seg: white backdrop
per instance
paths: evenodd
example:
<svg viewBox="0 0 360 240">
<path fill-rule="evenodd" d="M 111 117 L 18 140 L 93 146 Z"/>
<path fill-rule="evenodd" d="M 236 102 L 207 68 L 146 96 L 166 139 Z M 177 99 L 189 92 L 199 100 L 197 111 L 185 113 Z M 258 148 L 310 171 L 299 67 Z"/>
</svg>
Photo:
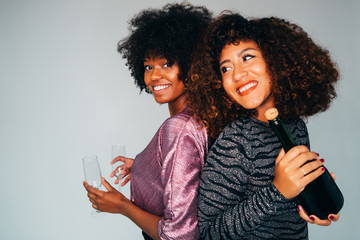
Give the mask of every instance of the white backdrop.
<svg viewBox="0 0 360 240">
<path fill-rule="evenodd" d="M 122 216 L 109 214 L 97 220 L 90 216 L 91 208 L 82 185 L 83 175 L 81 161 L 82 155 L 94 153 L 99 156 L 103 175 L 110 181 L 110 146 L 117 143 L 126 143 L 128 156 L 133 157 L 144 148 L 164 119 L 168 117 L 167 107 L 156 104 L 151 96 L 139 93 L 121 57 L 116 50 L 116 42 L 128 34 L 127 21 L 136 13 L 145 8 L 162 6 L 170 1 L 160 0 L 147 1 L 139 0 L 65 0 L 61 1 L 45 0 L 0 0 L 0 181 L 2 185 L 0 201 L 0 240 L 34 239 L 38 240 L 77 239 L 141 239 L 140 231 L 133 223 Z M 360 98 L 358 92 L 360 88 L 359 72 L 360 34 L 358 25 L 360 8 L 359 1 L 313 0 L 292 1 L 288 0 L 227 0 L 199 1 L 192 0 L 193 4 L 203 4 L 216 13 L 226 9 L 239 10 L 244 16 L 268 16 L 273 15 L 286 18 L 302 26 L 319 43 L 327 47 L 338 64 L 341 74 L 341 80 L 337 88 L 338 96 L 329 110 L 309 119 L 308 125 L 313 150 L 320 153 L 330 171 L 336 172 L 337 182 L 345 197 L 345 204 L 339 221 L 329 227 L 310 226 L 310 239 L 355 239 L 359 236 L 360 166 L 358 157 L 360 153 L 357 137 L 360 133 L 358 125 Z M 129 197 L 129 187 L 123 191 Z"/>
</svg>

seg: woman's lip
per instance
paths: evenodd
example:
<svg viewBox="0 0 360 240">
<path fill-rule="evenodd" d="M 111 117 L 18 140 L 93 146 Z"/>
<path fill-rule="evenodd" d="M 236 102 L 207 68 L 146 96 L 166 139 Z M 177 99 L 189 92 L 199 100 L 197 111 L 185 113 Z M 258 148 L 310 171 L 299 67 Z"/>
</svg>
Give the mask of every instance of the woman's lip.
<svg viewBox="0 0 360 240">
<path fill-rule="evenodd" d="M 255 80 L 254 80 L 247 82 L 248 83 L 242 85 L 236 90 L 238 94 L 240 94 L 242 96 L 246 95 L 253 91 L 257 86 L 258 82 Z"/>
</svg>

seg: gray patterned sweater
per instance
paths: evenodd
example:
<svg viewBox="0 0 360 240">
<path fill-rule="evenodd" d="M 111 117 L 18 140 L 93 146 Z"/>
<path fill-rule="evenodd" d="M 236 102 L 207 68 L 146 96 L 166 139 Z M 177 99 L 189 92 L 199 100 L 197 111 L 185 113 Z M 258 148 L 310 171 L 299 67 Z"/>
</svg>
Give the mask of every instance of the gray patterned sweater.
<svg viewBox="0 0 360 240">
<path fill-rule="evenodd" d="M 297 199 L 286 200 L 273 184 L 275 160 L 281 148 L 281 144 L 269 124 L 252 118 L 235 121 L 225 128 L 213 145 L 205 162 L 199 189 L 199 226 L 202 239 L 304 239 L 308 239 L 307 223 L 301 219 L 297 210 Z M 304 122 L 300 119 L 292 121 L 285 121 L 286 126 L 297 144 L 309 146 L 309 140 L 307 130 Z"/>
</svg>

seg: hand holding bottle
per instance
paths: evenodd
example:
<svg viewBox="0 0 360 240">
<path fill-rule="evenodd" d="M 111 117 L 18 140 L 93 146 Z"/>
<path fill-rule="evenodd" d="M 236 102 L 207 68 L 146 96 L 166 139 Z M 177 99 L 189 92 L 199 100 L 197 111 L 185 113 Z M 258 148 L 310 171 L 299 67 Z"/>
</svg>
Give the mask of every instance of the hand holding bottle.
<svg viewBox="0 0 360 240">
<path fill-rule="evenodd" d="M 294 147 L 285 154 L 284 148 L 281 150 L 276 160 L 275 165 L 275 177 L 273 182 L 275 186 L 284 197 L 288 199 L 295 197 L 301 193 L 307 185 L 319 176 L 324 172 L 323 168 L 321 167 L 323 163 L 323 159 L 318 159 L 318 154 L 309 151 L 307 147 L 302 145 Z M 316 159 L 315 162 L 311 160 Z"/>
<path fill-rule="evenodd" d="M 327 226 L 331 225 L 332 222 L 336 222 L 339 218 L 340 217 L 340 213 L 334 214 L 329 214 L 327 219 L 322 220 L 317 217 L 318 216 L 312 215 L 308 215 L 301 205 L 299 205 L 298 208 L 299 213 L 300 217 L 311 224 L 316 224 L 320 226 Z M 335 173 L 331 173 L 331 176 L 335 182 Z"/>
<path fill-rule="evenodd" d="M 315 215 L 324 220 L 328 218 L 329 214 L 335 213 L 339 213 L 344 203 L 343 195 L 328 171 L 325 167 L 320 167 L 321 171 L 324 171 L 324 174 L 320 174 L 311 181 L 306 186 L 299 194 L 299 201 L 309 215 L 310 214 Z M 278 137 L 285 151 L 286 152 L 290 152 L 292 148 L 296 148 L 295 142 L 286 128 L 280 117 L 279 118 L 277 109 L 273 108 L 267 110 L 265 114 L 270 126 L 274 131 Z M 308 163 L 304 166 L 300 165 L 299 170 L 303 172 L 304 178 L 311 172 L 306 165 L 309 166 Z M 318 168 L 317 170 L 313 172 L 318 172 Z"/>
</svg>

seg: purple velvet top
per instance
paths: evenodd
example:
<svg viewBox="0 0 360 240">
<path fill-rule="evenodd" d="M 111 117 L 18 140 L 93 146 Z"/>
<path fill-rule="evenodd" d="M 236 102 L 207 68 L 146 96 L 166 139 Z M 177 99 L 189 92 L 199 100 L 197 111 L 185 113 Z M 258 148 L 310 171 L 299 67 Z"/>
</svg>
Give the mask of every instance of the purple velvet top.
<svg viewBox="0 0 360 240">
<path fill-rule="evenodd" d="M 158 232 L 161 239 L 199 239 L 199 232 L 197 224 L 198 187 L 205 157 L 208 151 L 207 146 L 207 136 L 205 128 L 199 129 L 199 125 L 192 116 L 189 109 L 185 109 L 184 111 L 169 118 L 163 123 L 147 147 L 140 153 L 136 157 L 132 166 L 131 173 L 131 199 L 133 203 L 148 212 L 162 217 L 158 224 Z"/>
</svg>

